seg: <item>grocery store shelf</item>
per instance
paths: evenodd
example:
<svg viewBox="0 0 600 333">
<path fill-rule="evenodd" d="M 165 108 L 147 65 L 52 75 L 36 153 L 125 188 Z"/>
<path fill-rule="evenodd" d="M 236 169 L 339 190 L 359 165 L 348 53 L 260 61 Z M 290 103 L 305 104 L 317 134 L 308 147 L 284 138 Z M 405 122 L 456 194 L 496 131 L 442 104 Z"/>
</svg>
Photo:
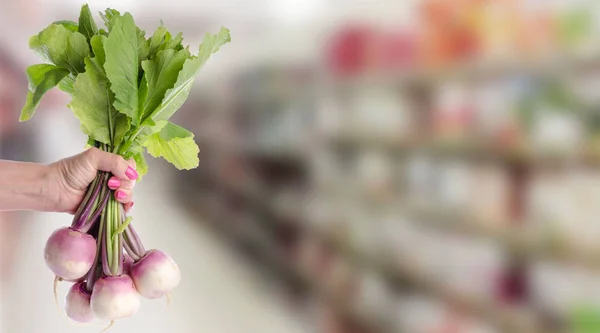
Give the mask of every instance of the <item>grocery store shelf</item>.
<svg viewBox="0 0 600 333">
<path fill-rule="evenodd" d="M 420 271 L 408 262 L 385 262 L 378 258 L 370 257 L 355 249 L 343 239 L 334 235 L 329 235 L 322 231 L 310 229 L 312 233 L 317 235 L 326 243 L 362 267 L 374 268 L 384 276 L 396 281 L 405 281 L 439 298 L 468 312 L 487 319 L 506 332 L 517 333 L 549 333 L 540 329 L 533 323 L 535 319 L 535 315 L 526 309 L 500 306 L 492 300 L 486 300 L 460 293 L 448 288 L 438 281 Z M 248 191 L 240 193 L 246 195 L 264 208 L 269 209 L 274 216 L 286 217 L 290 214 L 264 197 L 266 196 L 254 195 L 259 192 Z M 240 190 L 240 186 L 231 184 L 223 184 L 233 190 Z M 318 286 L 313 286 L 313 290 L 319 290 Z M 309 228 L 308 224 L 303 224 L 302 227 Z"/>
<path fill-rule="evenodd" d="M 490 61 L 482 60 L 453 65 L 445 68 L 406 68 L 399 70 L 383 72 L 365 73 L 353 76 L 329 79 L 326 84 L 345 87 L 360 86 L 377 84 L 404 85 L 410 85 L 415 84 L 429 86 L 434 86 L 453 81 L 473 81 L 487 79 L 495 79 L 509 76 L 518 77 L 545 77 L 582 71 L 600 67 L 600 56 L 596 54 L 590 55 L 572 55 L 567 54 L 551 56 L 545 59 L 520 59 L 497 61 Z"/>
<path fill-rule="evenodd" d="M 536 315 L 529 308 L 504 306 L 493 300 L 481 298 L 456 291 L 444 285 L 441 281 L 426 274 L 417 267 L 406 261 L 379 260 L 371 257 L 354 248 L 341 238 L 318 232 L 322 239 L 342 253 L 351 258 L 359 265 L 374 268 L 392 280 L 410 284 L 430 294 L 456 308 L 485 319 L 492 323 L 504 332 L 517 333 L 550 333 L 547 330 L 540 328 L 540 323 L 536 322 Z"/>
<path fill-rule="evenodd" d="M 448 158 L 478 161 L 486 161 L 525 165 L 533 167 L 548 167 L 564 165 L 571 165 L 575 163 L 592 166 L 600 166 L 600 153 L 592 150 L 562 152 L 549 150 L 535 153 L 530 149 L 523 147 L 504 147 L 481 143 L 485 141 L 475 138 L 458 142 L 439 142 L 387 137 L 373 134 L 341 133 L 330 137 L 330 141 L 335 145 L 345 147 L 369 147 L 387 150 L 396 154 L 421 154 L 439 158 Z"/>
<path fill-rule="evenodd" d="M 322 299 L 339 315 L 363 326 L 370 328 L 372 332 L 401 333 L 396 330 L 390 329 L 377 320 L 371 318 L 355 308 L 346 296 L 332 290 L 323 279 L 316 278 L 307 273 L 298 265 L 291 262 L 283 254 L 280 248 L 274 244 L 273 240 L 265 234 L 257 231 L 265 227 L 254 228 L 245 221 L 230 214 L 213 214 L 208 206 L 197 200 L 195 195 L 186 195 L 187 200 L 191 203 L 188 207 L 194 207 L 194 213 L 200 214 L 207 219 L 211 219 L 213 224 L 227 237 L 236 239 L 253 247 L 267 263 L 288 281 L 295 283 L 300 283 L 314 295 Z"/>
<path fill-rule="evenodd" d="M 435 229 L 462 232 L 478 237 L 485 237 L 495 240 L 510 252 L 526 260 L 535 261 L 543 259 L 582 264 L 588 267 L 596 269 L 600 269 L 600 249 L 583 249 L 580 244 L 565 239 L 550 233 L 542 234 L 537 230 L 526 229 L 523 225 L 529 225 L 525 223 L 512 223 L 508 221 L 501 223 L 492 223 L 450 210 L 436 209 L 414 205 L 405 207 L 405 213 L 418 220 L 419 224 Z"/>
</svg>

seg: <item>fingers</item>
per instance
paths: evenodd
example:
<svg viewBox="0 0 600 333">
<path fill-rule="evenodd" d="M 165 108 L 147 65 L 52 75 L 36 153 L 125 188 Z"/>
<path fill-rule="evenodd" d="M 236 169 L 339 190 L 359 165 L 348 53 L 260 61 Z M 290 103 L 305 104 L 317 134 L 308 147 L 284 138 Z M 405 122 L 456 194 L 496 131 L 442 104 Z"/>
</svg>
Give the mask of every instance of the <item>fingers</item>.
<svg viewBox="0 0 600 333">
<path fill-rule="evenodd" d="M 136 183 L 138 176 L 137 172 L 135 170 L 135 163 L 133 160 L 127 161 L 118 155 L 109 153 L 96 148 L 90 148 L 86 153 L 88 157 L 88 160 L 92 166 L 98 170 L 109 172 L 115 175 L 109 179 L 107 184 L 110 189 L 115 191 L 114 196 L 117 201 L 124 204 L 127 212 L 133 204 L 132 202 L 132 190 Z"/>
<path fill-rule="evenodd" d="M 108 153 L 96 148 L 91 148 L 86 151 L 89 162 L 95 168 L 102 171 L 110 172 L 121 180 L 135 180 L 138 178 L 138 174 L 135 170 L 135 164 L 127 161 L 119 155 Z"/>
<path fill-rule="evenodd" d="M 131 202 L 132 196 L 132 190 L 136 182 L 131 180 L 122 180 L 118 178 L 113 176 L 108 180 L 108 186 L 110 189 L 115 191 L 114 195 L 118 202 L 126 204 Z M 129 210 L 125 207 L 127 212 Z"/>
<path fill-rule="evenodd" d="M 133 201 L 130 202 L 123 205 L 124 208 L 126 213 L 128 213 L 131 209 L 133 207 L 134 203 Z"/>
<path fill-rule="evenodd" d="M 114 176 L 109 179 L 108 184 L 107 184 L 110 189 L 115 190 L 120 189 L 118 188 L 126 189 L 130 190 L 134 188 L 136 182 L 132 180 L 122 180 Z"/>
<path fill-rule="evenodd" d="M 116 200 L 121 203 L 126 204 L 132 201 L 132 190 L 124 189 L 120 189 L 115 190 L 114 195 Z"/>
</svg>

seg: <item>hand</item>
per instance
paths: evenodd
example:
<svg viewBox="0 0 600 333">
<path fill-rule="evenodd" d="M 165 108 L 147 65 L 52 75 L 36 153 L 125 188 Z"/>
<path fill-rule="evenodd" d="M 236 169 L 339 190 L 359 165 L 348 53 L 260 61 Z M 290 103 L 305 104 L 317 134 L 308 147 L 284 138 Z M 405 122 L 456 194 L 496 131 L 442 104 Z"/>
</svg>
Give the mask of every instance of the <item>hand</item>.
<svg viewBox="0 0 600 333">
<path fill-rule="evenodd" d="M 49 180 L 49 194 L 56 197 L 51 211 L 62 212 L 75 213 L 83 199 L 86 191 L 88 187 L 96 177 L 98 171 L 103 171 L 110 172 L 114 175 L 108 180 L 108 188 L 115 190 L 114 194 L 117 201 L 123 203 L 126 211 L 129 211 L 133 205 L 132 196 L 132 190 L 136 182 L 138 175 L 135 169 L 136 166 L 133 160 L 127 161 L 118 155 L 109 153 L 96 148 L 91 148 L 84 152 L 69 158 L 62 160 L 50 165 Z"/>
</svg>

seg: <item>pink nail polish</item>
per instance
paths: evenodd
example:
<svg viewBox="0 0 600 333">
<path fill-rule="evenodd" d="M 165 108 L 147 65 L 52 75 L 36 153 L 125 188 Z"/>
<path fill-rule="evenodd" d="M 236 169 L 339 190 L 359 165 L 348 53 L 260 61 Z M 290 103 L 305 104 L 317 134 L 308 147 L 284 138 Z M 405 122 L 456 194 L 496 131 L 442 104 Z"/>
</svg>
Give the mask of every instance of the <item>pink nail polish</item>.
<svg viewBox="0 0 600 333">
<path fill-rule="evenodd" d="M 132 167 L 128 167 L 125 174 L 129 179 L 134 180 L 138 178 L 138 173 Z"/>
<path fill-rule="evenodd" d="M 127 196 L 125 192 L 120 190 L 119 189 L 116 193 L 116 198 L 119 199 L 123 199 Z"/>
<path fill-rule="evenodd" d="M 111 178 L 108 182 L 108 187 L 112 189 L 116 189 L 117 188 L 121 185 L 121 181 L 119 179 L 115 178 Z"/>
</svg>

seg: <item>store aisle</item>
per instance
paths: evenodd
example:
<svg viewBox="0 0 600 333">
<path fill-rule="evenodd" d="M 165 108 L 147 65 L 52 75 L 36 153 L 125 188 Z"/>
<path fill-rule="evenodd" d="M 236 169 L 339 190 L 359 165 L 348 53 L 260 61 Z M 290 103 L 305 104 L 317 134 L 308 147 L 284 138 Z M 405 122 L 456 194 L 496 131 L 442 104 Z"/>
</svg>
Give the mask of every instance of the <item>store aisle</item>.
<svg viewBox="0 0 600 333">
<path fill-rule="evenodd" d="M 182 283 L 172 296 L 172 304 L 168 308 L 165 300 L 151 301 L 144 300 L 139 314 L 134 318 L 120 322 L 110 331 L 115 333 L 122 332 L 196 332 L 233 333 L 245 332 L 278 333 L 284 332 L 297 333 L 304 332 L 297 318 L 281 304 L 276 295 L 262 291 L 260 280 L 227 246 L 214 237 L 203 226 L 202 222 L 182 211 L 169 195 L 167 173 L 161 172 L 157 166 L 136 189 L 136 205 L 132 212 L 136 226 L 147 248 L 159 248 L 169 253 L 178 263 L 182 271 Z M 45 241 L 54 229 L 69 223 L 69 215 L 32 213 L 25 223 L 29 237 L 21 243 L 19 264 L 13 268 L 13 280 L 5 294 L 4 320 L 2 333 L 29 332 L 33 333 L 74 332 L 99 332 L 99 327 L 74 327 L 63 321 L 54 307 L 52 292 L 52 274 L 45 266 L 41 255 Z M 53 150 L 52 154 L 66 156 L 77 151 L 77 144 L 67 145 L 68 142 L 83 142 L 75 135 L 69 135 L 67 130 L 53 134 L 53 146 L 62 146 L 60 142 L 65 142 L 63 152 Z M 59 289 L 60 303 L 68 288 L 68 284 L 62 284 Z M 53 160 L 59 157 L 47 155 L 42 158 Z"/>
</svg>

